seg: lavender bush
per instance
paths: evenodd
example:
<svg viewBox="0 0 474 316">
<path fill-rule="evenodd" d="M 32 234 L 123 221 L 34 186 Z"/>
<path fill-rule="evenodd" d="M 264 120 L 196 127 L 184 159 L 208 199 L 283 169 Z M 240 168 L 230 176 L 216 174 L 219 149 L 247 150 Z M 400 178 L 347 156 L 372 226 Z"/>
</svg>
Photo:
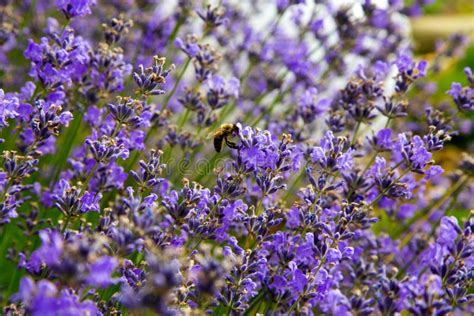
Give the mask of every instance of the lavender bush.
<svg viewBox="0 0 474 316">
<path fill-rule="evenodd" d="M 437 44 L 436 52 L 424 60 L 413 56 L 408 17 L 420 13 L 427 1 L 362 1 L 212 1 L 101 1 L 91 0 L 11 1 L 0 1 L 0 237 L 0 300 L 6 315 L 146 315 L 150 314 L 277 315 L 443 315 L 473 314 L 474 244 L 474 158 L 467 153 L 473 148 L 474 76 L 468 66 L 447 91 L 438 84 L 444 68 L 460 58 L 470 42 L 462 33 Z"/>
</svg>

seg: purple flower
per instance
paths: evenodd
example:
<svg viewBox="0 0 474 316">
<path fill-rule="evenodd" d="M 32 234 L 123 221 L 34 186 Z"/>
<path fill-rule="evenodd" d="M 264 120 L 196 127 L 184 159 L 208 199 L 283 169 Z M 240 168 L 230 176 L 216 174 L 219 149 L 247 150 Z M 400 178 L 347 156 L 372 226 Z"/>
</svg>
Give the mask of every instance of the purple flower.
<svg viewBox="0 0 474 316">
<path fill-rule="evenodd" d="M 160 89 L 160 85 L 166 84 L 166 78 L 173 69 L 174 71 L 175 65 L 171 64 L 169 68 L 165 70 L 164 65 L 167 59 L 163 57 L 154 56 L 153 58 L 154 62 L 152 67 L 144 68 L 143 65 L 139 65 L 139 72 L 134 72 L 133 77 L 135 82 L 139 88 L 140 93 L 146 96 L 153 95 L 160 95 L 165 93 L 165 90 Z M 125 103 L 118 106 L 112 105 L 114 104 L 109 104 L 109 108 L 116 119 L 119 111 L 118 107 L 126 105 L 128 106 L 128 102 L 123 102 Z M 135 116 L 134 119 L 138 119 Z"/>
<path fill-rule="evenodd" d="M 388 73 L 389 69 L 389 64 L 381 60 L 377 60 L 372 68 L 373 74 L 374 72 L 374 77 L 378 80 L 383 80 L 381 79 L 385 78 Z"/>
<path fill-rule="evenodd" d="M 451 89 L 447 91 L 448 94 L 456 98 L 462 93 L 462 85 L 459 83 L 455 82 L 451 84 Z"/>
<path fill-rule="evenodd" d="M 311 149 L 310 155 L 313 163 L 318 163 L 322 168 L 327 169 L 330 173 L 338 170 L 347 171 L 351 169 L 353 164 L 352 157 L 354 150 L 352 149 L 346 149 L 348 144 L 346 139 L 342 137 L 336 138 L 332 132 L 333 131 L 327 131 L 320 143 L 320 146 L 317 146 Z"/>
<path fill-rule="evenodd" d="M 451 89 L 447 91 L 447 95 L 448 94 L 453 97 L 453 100 L 460 110 L 465 111 L 472 111 L 474 108 L 474 89 L 470 87 L 464 87 L 459 83 L 455 82 L 451 84 Z"/>
<path fill-rule="evenodd" d="M 36 273 L 39 272 L 43 264 L 50 265 L 57 264 L 59 261 L 63 251 L 63 246 L 64 242 L 60 233 L 54 230 L 47 229 L 39 232 L 42 244 L 40 248 L 32 252 L 31 256 L 27 263 L 26 268 Z"/>
<path fill-rule="evenodd" d="M 81 198 L 80 197 L 81 205 L 81 212 L 84 213 L 91 211 L 99 212 L 100 208 L 99 203 L 102 197 L 102 193 L 97 193 L 93 192 L 85 191 Z"/>
<path fill-rule="evenodd" d="M 329 248 L 327 253 L 326 256 L 326 262 L 331 263 L 337 263 L 342 259 L 342 255 L 339 249 L 333 248 Z"/>
<path fill-rule="evenodd" d="M 84 120 L 90 124 L 92 126 L 96 126 L 100 125 L 102 116 L 103 110 L 94 105 L 92 105 L 88 107 L 86 112 L 84 115 Z"/>
<path fill-rule="evenodd" d="M 396 64 L 399 71 L 401 72 L 409 70 L 413 68 L 413 62 L 412 58 L 407 55 L 403 54 L 401 55 L 400 55 L 396 61 Z"/>
<path fill-rule="evenodd" d="M 91 60 L 89 43 L 79 36 L 75 36 L 74 31 L 70 28 L 65 28 L 63 32 L 55 37 L 52 41 L 45 37 L 41 38 L 40 42 L 36 43 L 30 40 L 27 48 L 24 53 L 25 57 L 31 61 L 31 69 L 29 74 L 34 78 L 41 81 L 46 88 L 51 92 L 48 96 L 48 101 L 61 104 L 65 101 L 63 88 L 71 86 L 72 82 L 82 80 L 82 76 L 87 72 L 87 66 Z"/>
<path fill-rule="evenodd" d="M 341 154 L 337 159 L 337 165 L 339 169 L 339 170 L 346 171 L 352 169 L 353 165 L 352 154 L 353 156 L 354 150 L 352 149 L 348 149 L 345 153 Z"/>
<path fill-rule="evenodd" d="M 326 313 L 336 315 L 347 316 L 352 315 L 350 312 L 350 303 L 345 295 L 341 293 L 340 289 L 331 289 L 327 294 L 323 303 L 322 308 Z"/>
<path fill-rule="evenodd" d="M 0 187 L 2 187 L 6 184 L 7 180 L 7 173 L 5 172 L 0 172 Z"/>
<path fill-rule="evenodd" d="M 469 67 L 465 67 L 464 69 L 464 73 L 466 76 L 469 82 L 469 83 L 474 85 L 474 77 L 472 71 L 473 70 Z"/>
<path fill-rule="evenodd" d="M 293 279 L 288 284 L 295 293 L 302 293 L 305 289 L 308 283 L 308 280 L 305 274 L 300 270 L 296 268 L 292 271 L 293 275 Z"/>
<path fill-rule="evenodd" d="M 417 209 L 416 205 L 410 204 L 402 204 L 399 208 L 399 210 L 397 214 L 398 218 L 403 219 L 407 219 L 412 217 Z"/>
<path fill-rule="evenodd" d="M 297 4 L 305 4 L 306 2 L 306 0 L 277 0 L 276 3 L 277 8 L 279 12 L 282 12 L 288 8 L 289 6 Z"/>
<path fill-rule="evenodd" d="M 8 126 L 8 119 L 12 119 L 15 118 L 20 115 L 18 112 L 19 102 L 18 98 L 7 95 L 6 96 L 3 90 L 4 89 L 0 89 L 0 128 L 2 128 L 6 126 Z"/>
<path fill-rule="evenodd" d="M 182 50 L 184 52 L 190 57 L 194 57 L 199 53 L 200 49 L 199 45 L 194 41 L 190 38 L 187 39 L 185 44 L 184 42 L 181 38 L 177 38 L 175 41 L 175 46 Z"/>
<path fill-rule="evenodd" d="M 436 177 L 444 172 L 444 170 L 441 166 L 437 165 L 433 165 L 435 166 L 430 166 L 426 172 L 425 172 L 427 179 L 431 179 Z"/>
<path fill-rule="evenodd" d="M 426 73 L 427 62 L 423 60 L 418 63 L 417 63 L 410 57 L 407 55 L 404 54 L 400 55 L 396 62 L 399 72 L 410 72 L 414 71 L 417 72 L 413 75 L 423 77 L 427 74 Z"/>
<path fill-rule="evenodd" d="M 301 223 L 300 212 L 298 208 L 291 208 L 287 213 L 287 218 L 286 223 L 289 228 L 295 228 L 299 227 Z"/>
<path fill-rule="evenodd" d="M 322 114 L 328 110 L 330 105 L 330 99 L 322 99 L 317 102 L 317 97 L 318 93 L 317 88 L 311 87 L 300 97 L 297 110 L 298 115 L 300 115 L 305 123 L 310 123 L 314 121 L 316 117 Z"/>
<path fill-rule="evenodd" d="M 449 245 L 453 243 L 461 232 L 461 230 L 458 224 L 458 222 L 456 218 L 452 216 L 445 216 L 441 219 L 441 223 L 439 227 L 438 234 L 437 242 L 442 245 Z"/>
<path fill-rule="evenodd" d="M 353 247 L 349 247 L 345 246 L 344 248 L 343 246 L 342 254 L 342 258 L 344 258 L 351 259 L 354 254 L 354 249 Z"/>
<path fill-rule="evenodd" d="M 89 273 L 85 281 L 88 285 L 97 287 L 101 287 L 103 288 L 111 285 L 116 283 L 118 279 L 113 279 L 111 276 L 113 272 L 118 264 L 117 258 L 107 256 L 103 256 L 98 259 L 93 263 L 89 267 Z"/>
<path fill-rule="evenodd" d="M 431 162 L 432 154 L 426 149 L 422 138 L 416 135 L 409 139 L 406 134 L 398 134 L 398 142 L 396 142 L 392 151 L 398 160 L 402 160 L 414 171 L 420 173 L 424 173 L 424 168 Z"/>
<path fill-rule="evenodd" d="M 237 124 L 239 128 L 238 136 L 239 136 L 241 142 L 240 157 L 249 170 L 257 174 L 261 171 L 265 171 L 268 169 L 286 171 L 292 166 L 299 154 L 294 146 L 289 143 L 292 139 L 286 138 L 281 141 L 274 140 L 270 132 L 266 131 L 257 130 L 250 127 Z"/>
<path fill-rule="evenodd" d="M 35 62 L 40 62 L 42 58 L 42 49 L 40 45 L 35 43 L 34 41 L 30 39 L 28 42 L 28 44 L 27 48 L 24 53 L 25 57 Z M 44 39 L 43 42 L 44 44 Z"/>
<path fill-rule="evenodd" d="M 239 93 L 240 81 L 236 78 L 232 78 L 227 81 L 222 77 L 218 75 L 212 75 L 207 81 L 209 89 L 206 95 L 209 106 L 213 109 L 217 109 L 225 106 L 228 102 L 231 96 L 238 98 Z"/>
<path fill-rule="evenodd" d="M 413 148 L 413 155 L 411 161 L 416 167 L 422 168 L 431 160 L 432 154 L 428 152 L 424 146 L 424 143 L 422 139 L 418 136 L 414 136 L 412 140 Z"/>
<path fill-rule="evenodd" d="M 19 292 L 5 299 L 4 314 L 50 315 L 151 314 L 163 315 L 212 313 L 238 315 L 260 312 L 266 314 L 396 315 L 406 313 L 421 315 L 471 314 L 474 217 L 467 212 L 463 226 L 449 212 L 472 207 L 474 162 L 467 156 L 448 166 L 444 162 L 445 143 L 456 136 L 451 148 L 470 149 L 470 111 L 473 107 L 474 78 L 470 67 L 464 70 L 466 80 L 453 83 L 446 95 L 439 94 L 440 81 L 419 80 L 429 72 L 426 61 L 415 60 L 402 22 L 408 13 L 416 11 L 431 0 L 414 0 L 408 6 L 401 0 L 389 0 L 387 5 L 365 0 L 354 6 L 336 5 L 330 1 L 277 0 L 271 5 L 220 1 L 218 6 L 199 7 L 200 1 L 178 1 L 178 5 L 169 5 L 168 1 L 115 1 L 95 7 L 97 0 L 35 1 L 39 26 L 30 18 L 30 5 L 7 5 L 2 12 L 0 38 L 0 220 L 2 254 L 28 276 L 5 285 L 0 276 L 0 289 L 19 287 Z M 443 59 L 457 59 L 466 43 L 465 35 L 454 35 L 437 47 L 429 71 L 439 72 Z M 217 130 L 229 131 L 219 148 L 219 132 L 213 144 L 205 139 Z M 60 11 L 58 20 L 46 16 L 55 7 Z M 16 58 L 23 48 L 27 64 Z M 12 273 L 11 265 L 6 264 L 4 274 Z M 176 73 L 172 61 L 181 66 Z"/>
<path fill-rule="evenodd" d="M 63 13 L 68 19 L 78 16 L 80 17 L 91 14 L 91 7 L 96 5 L 96 0 L 56 0 L 56 5 Z"/>
<path fill-rule="evenodd" d="M 19 203 L 16 200 L 14 196 L 10 196 L 5 198 L 2 204 L 0 204 L 0 225 L 10 223 L 10 220 L 18 217 L 18 213 L 17 213 L 16 209 Z M 3 174 L 0 174 L 0 180 L 1 182 L 5 182 L 3 178 Z M 5 192 L 6 188 L 3 188 L 2 192 Z"/>
<path fill-rule="evenodd" d="M 65 126 L 67 127 L 69 126 L 69 122 L 73 119 L 73 117 L 72 113 L 68 111 L 63 111 L 59 116 L 59 120 L 60 124 Z"/>
<path fill-rule="evenodd" d="M 270 283 L 270 288 L 276 292 L 276 293 L 280 293 L 282 294 L 286 291 L 287 285 L 287 279 L 281 276 L 277 275 L 275 276 L 274 276 L 271 285 Z"/>
<path fill-rule="evenodd" d="M 408 90 L 408 87 L 417 79 L 426 76 L 427 70 L 427 62 L 423 60 L 417 63 L 412 58 L 405 54 L 401 54 L 395 62 L 397 66 L 399 74 L 398 73 L 395 89 L 398 93 L 403 93 Z"/>
<path fill-rule="evenodd" d="M 391 138 L 392 134 L 392 130 L 389 128 L 385 128 L 378 131 L 377 134 L 376 138 L 376 142 L 375 142 L 378 148 L 382 150 L 390 150 L 392 146 L 393 143 Z"/>
<path fill-rule="evenodd" d="M 104 137 L 99 140 L 86 139 L 86 143 L 89 147 L 94 158 L 97 162 L 108 163 L 110 160 L 114 160 L 118 158 L 126 159 L 129 155 L 129 150 L 125 148 L 124 144 L 118 145 L 111 139 L 107 137 Z"/>
<path fill-rule="evenodd" d="M 28 277 L 21 278 L 19 292 L 12 298 L 23 303 L 28 314 L 37 316 L 54 314 L 61 315 L 101 315 L 96 305 L 91 300 L 80 300 L 80 298 L 67 288 L 59 291 L 54 284 L 46 280 L 42 280 L 35 284 L 32 278 Z"/>
</svg>

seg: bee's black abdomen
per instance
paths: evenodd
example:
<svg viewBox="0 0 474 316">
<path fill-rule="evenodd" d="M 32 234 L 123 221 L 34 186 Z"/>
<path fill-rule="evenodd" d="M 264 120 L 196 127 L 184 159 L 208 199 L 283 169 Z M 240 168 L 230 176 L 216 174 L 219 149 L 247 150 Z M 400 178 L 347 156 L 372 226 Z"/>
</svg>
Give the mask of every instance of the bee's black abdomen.
<svg viewBox="0 0 474 316">
<path fill-rule="evenodd" d="M 222 148 L 223 140 L 223 136 L 219 136 L 214 138 L 214 147 L 216 151 L 216 152 L 220 152 Z"/>
</svg>

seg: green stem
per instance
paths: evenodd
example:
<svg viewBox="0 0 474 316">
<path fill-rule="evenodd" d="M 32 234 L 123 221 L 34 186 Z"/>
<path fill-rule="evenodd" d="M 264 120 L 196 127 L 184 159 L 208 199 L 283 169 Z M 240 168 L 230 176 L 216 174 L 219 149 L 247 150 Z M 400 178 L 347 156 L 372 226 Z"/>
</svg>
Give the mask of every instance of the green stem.
<svg viewBox="0 0 474 316">
<path fill-rule="evenodd" d="M 179 84 L 187 70 L 190 64 L 192 59 L 190 58 L 188 58 L 182 69 L 177 78 L 171 91 L 167 96 L 164 103 L 162 108 L 161 111 L 165 110 L 168 106 L 171 99 L 175 93 Z"/>
<path fill-rule="evenodd" d="M 87 286 L 82 292 L 82 294 L 79 300 L 79 302 L 83 302 L 89 295 L 89 293 L 88 293 L 91 288 L 91 286 Z"/>
<path fill-rule="evenodd" d="M 266 116 L 271 114 L 276 106 L 291 89 L 291 87 L 288 87 L 287 89 L 278 93 L 272 101 L 269 107 L 258 116 L 253 122 L 248 125 L 253 126 L 259 123 L 261 119 L 262 119 Z"/>
<path fill-rule="evenodd" d="M 214 128 L 224 121 L 224 120 L 232 111 L 234 107 L 235 104 L 235 100 L 234 102 L 230 103 L 223 107 L 220 113 L 221 119 L 216 121 L 212 126 Z M 286 10 L 283 10 L 285 11 L 280 12 L 277 18 L 277 20 L 274 26 L 267 34 L 262 41 L 262 47 L 265 46 L 265 45 L 267 41 L 276 30 L 281 21 L 282 18 Z M 250 75 L 252 70 L 255 65 L 255 63 L 251 61 L 249 61 L 249 63 L 246 69 L 240 78 L 239 77 L 241 86 L 243 86 L 243 83 L 247 80 Z"/>
<path fill-rule="evenodd" d="M 4 191 L 1 193 L 0 198 L 0 202 L 4 202 L 5 198 L 10 187 L 13 183 L 12 179 L 10 178 L 6 185 L 5 184 Z"/>
<path fill-rule="evenodd" d="M 15 124 L 9 123 L 9 124 L 6 129 L 5 127 L 2 131 L 1 137 L 0 138 L 3 138 L 5 141 L 2 146 L 3 148 L 2 153 L 4 150 L 8 150 L 10 148 L 11 144 L 14 144 L 16 139 L 19 132 L 19 128 L 18 127 L 13 135 L 13 125 Z"/>
<path fill-rule="evenodd" d="M 0 200 L 0 202 L 3 202 L 6 196 L 8 190 L 10 186 L 14 184 L 15 180 L 13 179 L 17 178 L 16 172 L 15 174 L 14 174 L 10 176 L 8 181 L 4 188 L 4 190 L 1 195 Z M 38 142 L 35 138 L 35 141 L 30 145 L 29 145 L 25 151 L 24 155 L 25 157 L 31 154 L 36 148 Z"/>
<path fill-rule="evenodd" d="M 169 38 L 165 56 L 168 57 L 170 57 L 170 51 L 174 46 L 174 41 L 177 35 L 179 30 L 184 23 L 185 21 L 185 15 L 181 15 L 175 25 Z"/>
<path fill-rule="evenodd" d="M 361 125 L 361 123 L 362 122 L 358 121 L 355 129 L 354 132 L 351 143 L 351 145 L 352 147 L 355 143 L 357 139 L 357 135 Z"/>
<path fill-rule="evenodd" d="M 270 32 L 268 32 L 262 41 L 262 47 L 265 46 L 266 43 L 276 30 L 281 22 L 283 16 L 286 10 L 286 7 L 283 11 L 278 14 L 277 20 L 274 25 Z"/>
<path fill-rule="evenodd" d="M 209 160 L 209 166 L 211 166 L 213 167 L 208 170 L 213 170 L 215 166 L 215 164 L 218 159 L 220 155 L 220 153 L 215 153 L 213 157 Z M 208 173 L 202 173 L 194 180 L 197 182 L 201 182 L 204 178 L 205 177 L 209 175 Z"/>
<path fill-rule="evenodd" d="M 277 308 L 278 308 L 278 307 L 280 303 L 280 299 L 278 299 L 275 305 L 274 303 L 273 306 L 270 312 L 270 316 L 274 316 Z"/>
<path fill-rule="evenodd" d="M 87 190 L 88 185 L 93 176 L 97 170 L 99 166 L 99 164 L 97 161 L 94 166 L 84 182 L 83 184 L 82 182 L 81 188 L 80 190 L 81 194 L 85 192 L 85 190 Z"/>
<path fill-rule="evenodd" d="M 71 127 L 68 129 L 63 142 L 59 149 L 60 153 L 55 160 L 53 172 L 48 180 L 48 183 L 53 184 L 58 180 L 59 175 L 63 169 L 69 157 L 69 154 L 74 144 L 78 134 L 79 128 L 80 128 L 84 113 L 80 110 L 78 117 L 75 118 Z"/>
<path fill-rule="evenodd" d="M 71 215 L 69 213 L 66 217 L 65 221 L 61 230 L 61 234 L 65 234 L 64 233 L 66 230 L 69 224 L 71 219 Z"/>
<path fill-rule="evenodd" d="M 236 294 L 233 296 L 229 303 L 228 307 L 227 316 L 230 316 L 233 308 L 233 304 L 237 295 L 237 294 L 240 289 L 242 280 L 243 279 L 239 278 L 235 291 Z"/>
<path fill-rule="evenodd" d="M 297 300 L 293 303 L 288 312 L 288 315 L 295 309 L 303 297 L 303 295 L 300 295 Z M 324 255 L 321 259 L 319 264 L 314 274 L 316 277 L 325 262 L 325 257 Z"/>
<path fill-rule="evenodd" d="M 380 199 L 384 197 L 387 192 L 391 189 L 394 184 L 395 184 L 404 176 L 411 170 L 407 168 L 402 172 L 398 178 L 393 181 L 392 185 L 389 186 L 380 193 L 368 206 L 368 208 L 373 207 Z"/>
<path fill-rule="evenodd" d="M 264 298 L 268 291 L 268 289 L 264 288 L 266 289 L 262 289 L 252 300 L 249 306 L 245 312 L 244 311 L 244 316 L 256 315 L 255 314 L 253 310 L 258 306 L 258 305 L 263 298 Z"/>
<path fill-rule="evenodd" d="M 262 213 L 264 209 L 263 210 L 262 207 L 263 205 L 263 199 L 264 199 L 266 195 L 264 194 L 261 199 L 259 199 L 258 203 L 257 203 L 255 211 L 257 216 L 261 214 Z M 261 208 L 262 210 L 261 212 Z"/>
<path fill-rule="evenodd" d="M 219 200 L 217 202 L 209 212 L 208 214 L 203 221 L 203 222 L 207 222 L 212 215 L 220 204 L 224 198 L 222 195 Z M 200 236 L 196 244 L 190 249 L 190 253 L 192 253 L 200 244 L 203 240 L 202 236 L 201 238 Z"/>
<path fill-rule="evenodd" d="M 449 190 L 445 192 L 443 196 L 439 199 L 435 201 L 416 215 L 409 220 L 403 225 L 402 229 L 394 234 L 394 238 L 397 239 L 411 227 L 411 225 L 416 224 L 421 219 L 429 218 L 431 216 L 432 212 L 438 210 L 440 206 L 441 206 L 452 197 L 457 197 L 457 196 L 465 185 L 469 182 L 470 178 L 466 176 L 465 178 L 461 177 Z M 408 236 L 403 239 L 400 246 L 401 247 L 407 244 L 411 238 L 409 234 Z"/>
<path fill-rule="evenodd" d="M 17 279 L 17 274 L 18 276 L 19 269 L 14 269 L 14 271 L 11 278 L 10 283 L 7 290 L 6 297 L 9 298 L 13 291 L 13 287 L 18 283 L 16 279 Z"/>
<path fill-rule="evenodd" d="M 292 305 L 288 311 L 288 315 L 290 315 L 293 310 L 297 307 L 299 303 L 302 298 L 301 294 L 298 298 Z"/>
<path fill-rule="evenodd" d="M 179 74 L 171 91 L 166 98 L 164 102 L 163 106 L 161 110 L 162 111 L 166 110 L 168 106 L 171 99 L 175 93 L 179 84 L 183 77 L 187 69 L 191 62 L 191 58 L 188 58 L 183 68 Z M 146 145 L 152 135 L 155 134 L 158 127 L 157 125 L 152 125 L 154 126 L 150 127 L 144 139 L 144 144 Z M 140 152 L 136 151 L 134 155 L 126 169 L 128 171 L 127 172 L 131 170 L 139 158 L 140 156 Z"/>
<path fill-rule="evenodd" d="M 188 119 L 190 114 L 190 111 L 187 107 L 184 113 L 180 119 L 178 126 L 178 131 L 181 131 L 182 129 L 182 128 Z"/>
<path fill-rule="evenodd" d="M 299 174 L 294 181 L 291 186 L 287 191 L 286 195 L 284 197 L 284 201 L 289 201 L 290 197 L 293 195 L 293 191 L 297 188 L 298 183 L 303 179 L 306 173 L 306 169 L 308 166 L 309 162 L 307 162 L 303 168 L 301 170 Z"/>
<path fill-rule="evenodd" d="M 162 107 L 161 112 L 167 109 L 167 108 L 172 97 L 175 93 L 177 88 L 185 73 L 191 61 L 191 58 L 188 58 L 180 73 L 179 74 L 171 91 L 167 96 Z M 146 144 L 150 137 L 155 133 L 158 126 L 154 125 L 148 131 L 145 137 L 144 142 Z M 132 167 L 138 157 L 139 153 L 137 152 L 136 156 L 138 156 L 132 160 L 133 164 L 132 163 Z"/>
<path fill-rule="evenodd" d="M 209 212 L 208 214 L 205 218 L 203 222 L 207 222 L 208 219 L 209 221 L 209 219 L 213 214 L 219 205 L 220 205 L 224 198 L 224 196 L 221 196 L 217 202 Z"/>
<path fill-rule="evenodd" d="M 360 179 L 363 179 L 367 171 L 373 163 L 375 160 L 379 152 L 377 149 L 373 154 L 369 161 L 366 165 L 362 171 L 360 175 Z M 352 196 L 356 189 L 355 188 L 351 188 L 351 189 L 348 193 L 347 200 L 349 200 Z"/>
<path fill-rule="evenodd" d="M 376 185 L 374 182 L 373 184 L 369 186 L 369 187 L 365 189 L 364 194 L 366 194 Z M 399 162 L 394 166 L 392 167 L 391 168 L 392 171 L 399 167 L 403 162 L 403 160 Z"/>
<path fill-rule="evenodd" d="M 135 264 L 137 267 L 143 258 L 144 256 L 144 253 L 142 252 L 137 252 L 135 259 L 134 265 Z"/>
</svg>

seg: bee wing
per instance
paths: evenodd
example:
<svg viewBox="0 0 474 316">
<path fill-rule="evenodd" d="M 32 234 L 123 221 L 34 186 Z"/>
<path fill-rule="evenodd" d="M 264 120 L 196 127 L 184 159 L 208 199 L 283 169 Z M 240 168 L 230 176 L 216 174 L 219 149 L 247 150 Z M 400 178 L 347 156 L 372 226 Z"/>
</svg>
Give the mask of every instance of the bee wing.
<svg viewBox="0 0 474 316">
<path fill-rule="evenodd" d="M 213 132 L 209 132 L 206 137 L 206 140 L 208 140 L 214 137 L 215 137 L 216 132 L 214 130 Z"/>
</svg>

